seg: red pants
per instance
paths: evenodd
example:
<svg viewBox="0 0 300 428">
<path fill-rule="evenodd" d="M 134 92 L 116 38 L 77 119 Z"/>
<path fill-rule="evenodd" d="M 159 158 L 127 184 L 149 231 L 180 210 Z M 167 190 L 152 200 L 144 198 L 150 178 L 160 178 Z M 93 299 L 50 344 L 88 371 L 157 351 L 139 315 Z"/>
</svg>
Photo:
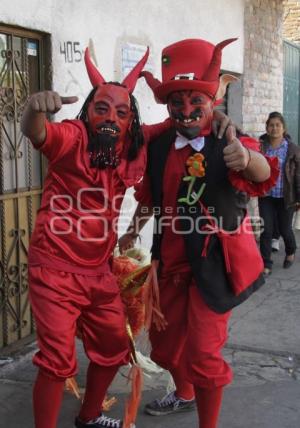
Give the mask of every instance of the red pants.
<svg viewBox="0 0 300 428">
<path fill-rule="evenodd" d="M 163 275 L 159 280 L 161 309 L 168 323 L 166 330 L 158 332 L 154 325 L 150 332 L 150 339 L 152 346 L 151 358 L 158 364 L 167 370 L 178 369 L 183 373 L 186 380 L 192 384 L 201 388 L 212 388 L 222 386 L 230 383 L 232 379 L 232 373 L 231 369 L 222 356 L 221 351 L 227 339 L 227 325 L 232 311 L 223 314 L 219 314 L 210 309 L 203 300 L 190 274 Z"/>
<path fill-rule="evenodd" d="M 36 324 L 38 343 L 40 350 L 34 357 L 34 363 L 50 376 L 57 380 L 63 380 L 76 374 L 77 368 L 75 349 L 75 341 L 76 321 L 80 315 L 83 337 L 83 342 L 87 356 L 95 364 L 108 367 L 127 364 L 129 360 L 129 339 L 126 331 L 124 311 L 115 277 L 110 272 L 92 276 L 61 272 L 45 267 L 29 267 L 30 299 Z"/>
</svg>

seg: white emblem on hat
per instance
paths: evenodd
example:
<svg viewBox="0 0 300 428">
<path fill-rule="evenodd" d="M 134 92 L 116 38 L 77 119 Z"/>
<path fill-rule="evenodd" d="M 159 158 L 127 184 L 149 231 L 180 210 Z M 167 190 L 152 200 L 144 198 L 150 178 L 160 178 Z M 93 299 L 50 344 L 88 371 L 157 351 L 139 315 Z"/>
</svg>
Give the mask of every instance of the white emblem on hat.
<svg viewBox="0 0 300 428">
<path fill-rule="evenodd" d="M 174 80 L 179 80 L 183 79 L 188 80 L 194 80 L 195 73 L 187 73 L 185 74 L 177 74 L 174 78 Z"/>
</svg>

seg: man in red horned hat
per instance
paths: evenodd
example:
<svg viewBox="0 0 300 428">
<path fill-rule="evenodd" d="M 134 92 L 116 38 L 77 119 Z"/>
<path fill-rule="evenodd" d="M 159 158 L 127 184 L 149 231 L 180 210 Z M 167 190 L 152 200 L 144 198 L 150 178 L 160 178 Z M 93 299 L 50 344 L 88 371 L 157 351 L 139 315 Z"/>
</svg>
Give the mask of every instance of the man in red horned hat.
<svg viewBox="0 0 300 428">
<path fill-rule="evenodd" d="M 267 159 L 258 152 L 258 142 L 246 136 L 236 137 L 231 126 L 224 137 L 218 140 L 211 132 L 213 108 L 224 93 L 226 85 L 233 78 L 227 75 L 219 77 L 222 49 L 236 39 L 226 40 L 215 46 L 205 40 L 187 39 L 168 46 L 162 51 L 162 83 L 147 72 L 142 72 L 153 91 L 157 102 L 166 104 L 173 126 L 149 144 L 147 173 L 136 194 L 139 204 L 128 231 L 119 241 L 121 251 L 131 246 L 137 233 L 146 222 L 148 214 L 148 206 L 155 215 L 152 255 L 152 288 L 147 295 L 155 297 L 149 306 L 159 302 L 153 312 L 149 338 L 152 346 L 151 359 L 171 373 L 176 387 L 175 391 L 146 405 L 145 412 L 157 416 L 193 409 L 197 405 L 200 428 L 216 428 L 224 386 L 231 382 L 233 372 L 220 353 L 227 339 L 227 325 L 233 307 L 241 303 L 263 284 L 263 265 L 246 212 L 247 195 L 260 195 L 273 185 L 277 172 L 275 162 Z"/>
</svg>

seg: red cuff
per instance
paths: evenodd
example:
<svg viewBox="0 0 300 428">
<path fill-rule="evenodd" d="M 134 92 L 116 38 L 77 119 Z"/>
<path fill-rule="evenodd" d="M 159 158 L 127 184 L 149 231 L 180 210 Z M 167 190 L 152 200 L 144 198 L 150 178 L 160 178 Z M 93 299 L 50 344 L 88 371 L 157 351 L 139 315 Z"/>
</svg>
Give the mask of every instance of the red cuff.
<svg viewBox="0 0 300 428">
<path fill-rule="evenodd" d="M 266 158 L 270 166 L 271 170 L 270 177 L 266 181 L 262 182 L 253 182 L 248 180 L 243 177 L 242 172 L 238 172 L 230 170 L 228 174 L 228 177 L 231 183 L 236 189 L 240 191 L 245 192 L 250 196 L 264 196 L 276 183 L 279 174 L 278 157 L 269 157 L 265 155 L 265 159 Z"/>
<path fill-rule="evenodd" d="M 247 136 L 240 136 L 239 139 L 243 145 L 249 149 L 253 150 L 254 151 L 260 151 L 260 144 L 258 141 L 251 137 Z"/>
</svg>

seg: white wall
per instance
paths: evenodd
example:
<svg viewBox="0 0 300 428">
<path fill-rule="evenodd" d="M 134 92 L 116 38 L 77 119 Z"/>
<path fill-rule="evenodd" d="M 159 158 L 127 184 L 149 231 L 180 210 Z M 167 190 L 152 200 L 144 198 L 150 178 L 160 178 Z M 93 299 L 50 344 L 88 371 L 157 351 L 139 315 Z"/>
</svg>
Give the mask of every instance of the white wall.
<svg viewBox="0 0 300 428">
<path fill-rule="evenodd" d="M 1 0 L 0 5 L 0 22 L 6 24 L 23 27 L 27 29 L 37 30 L 51 33 L 52 29 L 52 16 L 53 0 Z"/>
<path fill-rule="evenodd" d="M 244 19 L 244 0 L 109 0 L 42 0 L 0 0 L 0 19 L 2 23 L 20 26 L 29 29 L 50 33 L 52 38 L 53 89 L 64 95 L 77 95 L 80 99 L 78 103 L 71 106 L 65 106 L 56 116 L 56 120 L 75 117 L 91 87 L 83 61 L 68 62 L 61 50 L 66 43 L 82 52 L 91 39 L 94 45 L 99 68 L 106 80 L 121 80 L 121 50 L 125 42 L 149 46 L 151 51 L 150 64 L 155 77 L 161 78 L 160 61 L 162 48 L 181 39 L 190 38 L 202 38 L 217 43 L 227 38 L 238 37 L 238 41 L 224 49 L 222 68 L 234 72 L 243 73 Z M 151 92 L 144 81 L 138 81 L 135 93 L 139 101 L 143 120 L 147 123 L 153 123 L 167 116 L 165 106 L 156 106 Z M 148 225 L 143 244 L 148 245 L 150 241 L 151 227 Z M 79 53 L 75 56 L 79 60 Z"/>
<path fill-rule="evenodd" d="M 79 95 L 80 101 L 77 105 L 66 107 L 57 115 L 57 119 L 75 116 L 90 88 L 83 62 L 65 62 L 65 57 L 59 50 L 66 42 L 79 43 L 76 47 L 83 51 L 91 38 L 94 44 L 99 67 L 106 80 L 119 80 L 121 76 L 121 49 L 123 44 L 127 42 L 150 46 L 151 52 L 150 63 L 156 76 L 160 79 L 160 57 L 162 48 L 176 41 L 186 38 L 203 38 L 215 43 L 229 37 L 239 37 L 238 41 L 224 49 L 222 68 L 242 74 L 243 68 L 243 32 L 244 0 L 220 0 L 216 1 L 202 0 L 89 0 L 82 1 L 75 0 L 0 0 L 0 22 L 50 33 L 52 37 L 53 59 L 53 88 L 62 94 Z M 140 102 L 142 117 L 145 122 L 152 123 L 166 115 L 164 107 L 155 105 L 150 91 L 144 82 L 139 82 L 135 93 Z"/>
</svg>

